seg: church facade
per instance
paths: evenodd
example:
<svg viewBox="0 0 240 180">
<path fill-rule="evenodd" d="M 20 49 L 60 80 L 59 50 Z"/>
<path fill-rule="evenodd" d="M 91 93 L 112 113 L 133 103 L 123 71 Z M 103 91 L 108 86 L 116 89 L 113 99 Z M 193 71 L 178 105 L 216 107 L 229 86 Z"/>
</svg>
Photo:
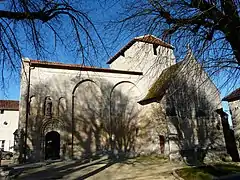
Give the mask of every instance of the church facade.
<svg viewBox="0 0 240 180">
<path fill-rule="evenodd" d="M 154 152 L 161 154 L 168 154 L 181 152 L 198 147 L 205 149 L 211 147 L 216 148 L 219 144 L 224 145 L 219 115 L 214 112 L 222 106 L 218 90 L 194 58 L 192 54 L 188 54 L 182 62 L 176 63 L 172 46 L 151 35 L 146 35 L 132 40 L 121 49 L 107 62 L 111 68 L 90 67 L 74 64 L 67 64 L 34 60 L 24 58 L 21 75 L 21 89 L 19 131 L 23 140 L 19 141 L 21 157 L 36 161 L 48 159 L 56 159 L 81 158 L 109 152 L 116 152 L 120 154 L 141 154 Z"/>
</svg>

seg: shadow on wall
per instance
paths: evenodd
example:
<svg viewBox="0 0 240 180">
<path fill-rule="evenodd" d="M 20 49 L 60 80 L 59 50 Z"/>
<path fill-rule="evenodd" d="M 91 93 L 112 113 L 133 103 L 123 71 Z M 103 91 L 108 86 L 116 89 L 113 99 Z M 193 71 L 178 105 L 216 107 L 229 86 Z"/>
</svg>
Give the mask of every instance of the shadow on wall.
<svg viewBox="0 0 240 180">
<path fill-rule="evenodd" d="M 220 120 L 215 112 L 215 108 L 209 100 L 205 93 L 201 89 L 196 87 L 182 78 L 176 78 L 171 84 L 166 94 L 166 114 L 168 121 L 169 125 L 169 138 L 170 142 L 174 142 L 177 147 L 176 152 L 179 150 L 181 156 L 187 163 L 191 164 L 202 163 L 207 154 L 211 152 L 216 153 L 221 151 L 224 149 L 223 144 L 222 131 L 221 127 Z"/>
<path fill-rule="evenodd" d="M 36 161 L 43 160 L 46 158 L 45 137 L 48 132 L 55 131 L 60 134 L 60 156 L 63 158 L 71 158 L 72 152 L 72 133 L 73 131 L 74 138 L 73 149 L 75 158 L 87 158 L 93 156 L 109 153 L 117 155 L 126 155 L 131 152 L 134 152 L 137 124 L 137 120 L 139 112 L 136 101 L 129 95 L 134 87 L 126 86 L 130 87 L 128 92 L 121 92 L 121 89 L 116 89 L 112 92 L 111 101 L 110 98 L 110 93 L 113 85 L 102 81 L 99 86 L 92 82 L 85 82 L 78 87 L 74 95 L 74 113 L 73 130 L 72 127 L 72 108 L 71 92 L 64 91 L 68 87 L 54 87 L 57 91 L 47 88 L 47 84 L 39 84 L 31 88 L 31 96 L 29 105 L 30 107 L 28 123 L 28 129 L 27 134 L 29 150 L 27 156 L 29 161 Z M 19 142 L 19 147 L 20 161 L 22 161 L 24 150 L 24 132 Z M 51 100 L 51 108 L 47 110 L 46 99 Z M 58 86 L 58 82 L 55 82 L 54 86 Z"/>
<path fill-rule="evenodd" d="M 234 162 L 238 162 L 240 161 L 239 154 L 237 148 L 236 139 L 234 134 L 234 130 L 230 128 L 228 121 L 228 114 L 224 112 L 222 108 L 220 109 L 218 109 L 217 112 L 221 117 L 221 118 L 223 129 L 225 141 L 226 146 L 228 154 L 229 154 Z"/>
<path fill-rule="evenodd" d="M 90 81 L 89 83 L 82 84 L 80 89 L 75 93 L 78 94 L 75 99 L 76 103 L 76 110 L 74 114 L 75 123 L 75 135 L 78 145 L 77 153 L 81 152 L 82 156 L 91 156 L 95 153 L 109 152 L 116 155 L 126 155 L 134 150 L 135 142 L 137 125 L 137 121 L 139 113 L 137 106 L 136 99 L 131 98 L 131 92 L 134 88 L 134 86 L 128 84 L 128 85 L 124 87 L 125 92 L 117 88 L 112 91 L 112 85 L 107 83 L 101 83 L 100 87 Z M 89 90 L 84 92 L 81 89 L 81 88 Z M 130 88 L 127 90 L 126 92 L 126 88 Z M 85 139 L 81 138 L 85 136 Z M 80 148 L 85 147 L 82 149 Z"/>
</svg>

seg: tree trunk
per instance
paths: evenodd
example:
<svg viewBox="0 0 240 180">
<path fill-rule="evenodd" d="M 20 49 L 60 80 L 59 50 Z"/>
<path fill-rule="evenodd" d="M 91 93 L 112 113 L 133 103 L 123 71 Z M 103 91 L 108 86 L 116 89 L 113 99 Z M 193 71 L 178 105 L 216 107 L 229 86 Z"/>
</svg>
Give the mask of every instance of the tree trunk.
<svg viewBox="0 0 240 180">
<path fill-rule="evenodd" d="M 236 62 L 238 65 L 239 67 L 240 65 L 240 35 L 239 37 L 240 32 L 239 32 L 236 30 L 230 33 L 226 37 L 232 48 L 233 51 L 233 55 L 234 54 L 236 58 Z"/>
</svg>

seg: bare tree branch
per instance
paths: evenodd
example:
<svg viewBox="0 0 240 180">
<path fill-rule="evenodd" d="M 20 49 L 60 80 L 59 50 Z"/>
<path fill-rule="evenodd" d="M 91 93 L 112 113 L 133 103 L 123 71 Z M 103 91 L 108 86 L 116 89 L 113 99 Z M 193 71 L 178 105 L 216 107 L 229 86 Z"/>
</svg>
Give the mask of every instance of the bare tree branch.
<svg viewBox="0 0 240 180">
<path fill-rule="evenodd" d="M 152 33 L 161 37 L 165 41 L 170 39 L 171 43 L 176 47 L 177 55 L 185 54 L 187 44 L 190 44 L 196 56 L 202 63 L 205 68 L 212 72 L 227 71 L 231 69 L 229 76 L 236 79 L 240 74 L 239 68 L 240 66 L 240 50 L 239 46 L 240 42 L 240 12 L 239 14 L 240 5 L 240 1 L 224 0 L 216 0 L 212 1 L 206 0 L 193 0 L 189 1 L 185 0 L 142 0 L 131 2 L 133 1 L 128 0 L 129 5 L 125 5 L 125 10 L 120 18 L 119 23 L 122 24 L 132 32 L 147 33 Z"/>
<path fill-rule="evenodd" d="M 45 56 L 51 56 L 57 48 L 63 47 L 68 53 L 73 55 L 84 64 L 89 55 L 93 54 L 97 55 L 96 44 L 101 44 L 107 54 L 107 51 L 101 38 L 95 27 L 84 8 L 85 7 L 81 7 L 81 2 L 63 0 L 57 1 L 35 0 L 11 0 L 9 1 L 1 1 L 0 20 L 0 58 L 1 64 L 4 63 L 15 68 L 19 68 L 21 64 L 21 58 L 28 52 L 37 56 L 37 58 L 45 59 Z M 2 73 L 7 70 L 1 66 Z M 91 64 L 95 64 L 92 61 Z"/>
</svg>

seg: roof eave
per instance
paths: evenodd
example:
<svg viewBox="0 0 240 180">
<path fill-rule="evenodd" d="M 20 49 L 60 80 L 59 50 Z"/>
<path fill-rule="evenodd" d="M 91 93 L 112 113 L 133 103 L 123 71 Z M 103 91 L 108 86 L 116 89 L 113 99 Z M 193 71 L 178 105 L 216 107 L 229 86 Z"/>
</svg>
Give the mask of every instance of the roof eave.
<svg viewBox="0 0 240 180">
<path fill-rule="evenodd" d="M 19 108 L 0 108 L 0 110 L 4 110 L 15 111 L 19 111 Z"/>
<path fill-rule="evenodd" d="M 162 100 L 162 99 L 165 94 L 163 93 L 162 95 L 153 97 L 152 98 L 144 99 L 137 102 L 141 105 L 146 105 L 154 102 L 158 102 Z"/>
<path fill-rule="evenodd" d="M 124 74 L 137 75 L 143 75 L 143 73 L 142 72 L 134 71 L 119 70 L 115 69 L 111 69 L 97 68 L 88 67 L 80 66 L 69 66 L 66 64 L 54 64 L 38 63 L 33 63 L 35 62 L 29 64 L 31 65 L 29 66 L 34 67 L 48 68 L 59 69 L 73 70 L 88 71 L 98 72 L 111 73 Z"/>
<path fill-rule="evenodd" d="M 221 100 L 224 101 L 231 102 L 235 101 L 240 100 L 240 96 L 236 96 L 238 97 L 228 98 L 230 97 L 225 97 Z"/>
<path fill-rule="evenodd" d="M 145 105 L 155 102 L 157 102 L 157 98 L 152 98 L 148 99 L 144 99 L 137 102 L 141 105 Z"/>
<path fill-rule="evenodd" d="M 143 37 L 136 37 L 130 41 L 122 48 L 112 57 L 108 60 L 106 64 L 110 64 L 114 61 L 120 56 L 135 43 L 136 41 L 141 42 L 147 43 L 146 41 L 141 39 Z M 164 42 L 162 42 L 162 44 L 157 43 L 153 42 L 150 43 L 152 44 L 156 44 L 163 47 L 169 48 L 173 50 L 175 49 L 171 44 Z"/>
<path fill-rule="evenodd" d="M 136 42 L 136 39 L 135 38 L 130 41 L 122 48 L 112 57 L 108 60 L 106 64 L 110 64 L 114 61 L 120 56 L 128 49 Z"/>
</svg>

